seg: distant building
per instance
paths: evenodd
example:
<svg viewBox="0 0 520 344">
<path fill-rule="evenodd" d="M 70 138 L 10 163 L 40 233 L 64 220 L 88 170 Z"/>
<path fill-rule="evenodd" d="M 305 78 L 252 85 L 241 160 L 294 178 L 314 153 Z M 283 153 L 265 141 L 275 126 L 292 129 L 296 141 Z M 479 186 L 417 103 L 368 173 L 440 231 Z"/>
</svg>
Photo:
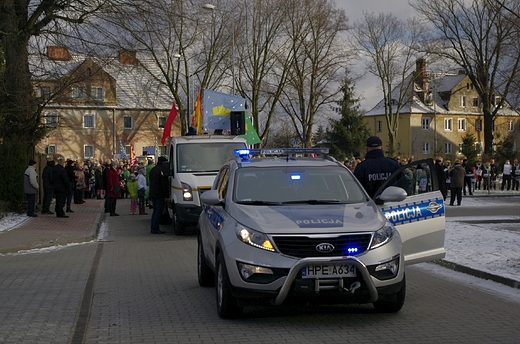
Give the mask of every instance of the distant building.
<svg viewBox="0 0 520 344">
<path fill-rule="evenodd" d="M 137 156 L 146 156 L 145 147 L 156 146 L 161 139 L 165 123 L 172 105 L 172 96 L 166 87 L 153 78 L 147 70 L 157 69 L 151 61 L 137 59 L 135 51 L 121 51 L 118 58 L 109 58 L 105 59 L 70 55 L 65 47 L 48 47 L 46 57 L 33 56 L 31 60 L 31 69 L 36 95 L 47 103 L 42 114 L 42 119 L 48 130 L 46 137 L 37 145 L 36 152 L 47 154 L 59 153 L 70 159 L 101 161 L 118 157 L 121 152 L 120 145 L 122 145 L 129 157 L 131 145 Z M 171 135 L 180 135 L 180 119 L 176 118 Z M 159 154 L 166 154 L 166 147 L 158 146 Z"/>
<path fill-rule="evenodd" d="M 461 150 L 462 138 L 468 133 L 472 133 L 476 139 L 475 145 L 482 154 L 484 135 L 484 118 L 480 98 L 468 76 L 463 71 L 458 73 L 431 73 L 426 71 L 426 63 L 425 59 L 418 59 L 416 65 L 416 70 L 409 78 L 416 76 L 410 93 L 409 100 L 400 112 L 396 142 L 396 155 L 403 157 L 414 157 L 416 160 L 435 156 L 456 157 L 463 154 Z M 504 106 L 498 112 L 494 125 L 494 133 L 503 139 L 510 134 L 515 134 L 515 150 L 520 147 L 520 114 L 505 101 Z M 378 136 L 383 140 L 384 146 L 388 146 L 388 133 L 383 100 L 365 114 L 365 120 L 370 133 Z M 500 103 L 500 96 L 496 95 L 496 103 Z M 399 91 L 395 89 L 393 94 L 397 95 Z"/>
</svg>

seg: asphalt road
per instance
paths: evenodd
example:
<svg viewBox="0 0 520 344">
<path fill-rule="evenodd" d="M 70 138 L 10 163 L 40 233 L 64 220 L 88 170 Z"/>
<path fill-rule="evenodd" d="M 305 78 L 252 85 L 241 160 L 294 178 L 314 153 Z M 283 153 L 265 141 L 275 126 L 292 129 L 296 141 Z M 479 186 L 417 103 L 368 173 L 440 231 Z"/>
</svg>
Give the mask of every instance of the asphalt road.
<svg viewBox="0 0 520 344">
<path fill-rule="evenodd" d="M 102 241 L 32 254 L 0 256 L 0 343 L 269 343 L 514 343 L 520 340 L 520 304 L 519 300 L 482 291 L 471 284 L 454 280 L 417 267 L 409 267 L 407 271 L 407 297 L 403 308 L 398 314 L 378 314 L 368 305 L 279 308 L 247 308 L 243 318 L 235 320 L 224 320 L 217 317 L 215 303 L 215 289 L 198 287 L 196 269 L 196 237 L 192 234 L 176 237 L 170 227 L 164 235 L 149 234 L 149 216 L 131 216 L 124 210 L 129 208 L 124 201 L 118 202 L 119 217 L 107 217 L 107 232 Z"/>
</svg>

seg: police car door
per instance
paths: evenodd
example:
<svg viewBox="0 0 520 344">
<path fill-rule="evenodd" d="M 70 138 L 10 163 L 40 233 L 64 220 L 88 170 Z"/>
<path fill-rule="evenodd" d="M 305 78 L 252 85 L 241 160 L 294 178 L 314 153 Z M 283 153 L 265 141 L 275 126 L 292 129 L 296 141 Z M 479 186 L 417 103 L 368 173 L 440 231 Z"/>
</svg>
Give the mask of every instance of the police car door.
<svg viewBox="0 0 520 344">
<path fill-rule="evenodd" d="M 439 185 L 433 159 L 415 161 L 410 164 L 402 166 L 400 171 L 395 172 L 388 180 L 376 193 L 374 197 L 381 210 L 386 217 L 396 228 L 400 234 L 403 244 L 403 250 L 406 265 L 429 261 L 444 258 L 445 254 L 444 244 L 445 234 L 445 206 L 443 197 L 439 189 Z M 408 196 L 402 202 L 377 202 L 378 195 L 386 188 L 393 185 L 401 187 L 407 191 Z M 399 175 L 400 172 L 402 177 L 397 180 L 393 177 Z"/>
</svg>

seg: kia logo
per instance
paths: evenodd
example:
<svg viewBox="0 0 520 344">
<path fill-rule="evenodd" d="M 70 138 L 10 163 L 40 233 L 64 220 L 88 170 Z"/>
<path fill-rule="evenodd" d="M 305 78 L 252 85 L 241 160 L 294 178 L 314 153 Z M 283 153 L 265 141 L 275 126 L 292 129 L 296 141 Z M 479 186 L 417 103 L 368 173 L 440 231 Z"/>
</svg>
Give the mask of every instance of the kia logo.
<svg viewBox="0 0 520 344">
<path fill-rule="evenodd" d="M 316 250 L 319 252 L 324 253 L 332 252 L 335 248 L 334 245 L 333 245 L 329 243 L 321 243 L 316 246 Z"/>
</svg>

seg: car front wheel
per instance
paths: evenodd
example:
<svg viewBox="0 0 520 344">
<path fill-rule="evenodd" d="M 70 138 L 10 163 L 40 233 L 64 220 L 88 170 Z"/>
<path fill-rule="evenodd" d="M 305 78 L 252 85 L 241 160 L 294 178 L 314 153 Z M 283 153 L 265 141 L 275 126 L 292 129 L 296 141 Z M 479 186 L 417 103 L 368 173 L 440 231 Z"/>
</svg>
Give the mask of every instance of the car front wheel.
<svg viewBox="0 0 520 344">
<path fill-rule="evenodd" d="M 216 286 L 217 314 L 222 318 L 229 319 L 235 318 L 242 314 L 243 307 L 238 305 L 238 301 L 232 294 L 230 288 L 230 283 L 223 255 L 220 254 L 217 261 Z"/>
<path fill-rule="evenodd" d="M 381 301 L 374 302 L 373 304 L 376 311 L 384 313 L 394 313 L 400 311 L 404 304 L 406 292 L 406 279 L 404 275 L 402 283 L 401 288 L 397 293 L 387 296 Z"/>
<path fill-rule="evenodd" d="M 215 282 L 215 276 L 213 272 L 207 264 L 205 258 L 203 249 L 202 240 L 199 233 L 198 240 L 198 252 L 197 256 L 198 260 L 198 281 L 200 286 L 205 287 L 210 287 L 214 286 Z"/>
</svg>

